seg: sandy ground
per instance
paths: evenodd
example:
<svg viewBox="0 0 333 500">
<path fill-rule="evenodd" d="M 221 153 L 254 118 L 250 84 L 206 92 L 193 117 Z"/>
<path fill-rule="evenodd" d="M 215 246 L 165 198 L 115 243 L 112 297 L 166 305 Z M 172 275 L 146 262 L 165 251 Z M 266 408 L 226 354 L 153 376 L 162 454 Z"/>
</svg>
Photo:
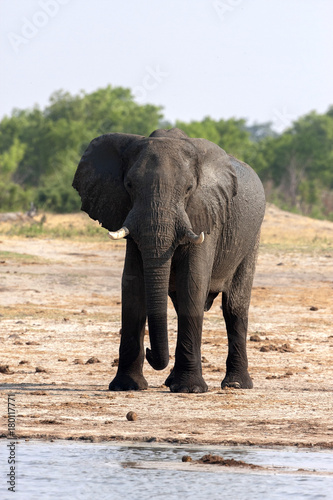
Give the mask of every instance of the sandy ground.
<svg viewBox="0 0 333 500">
<path fill-rule="evenodd" d="M 116 360 L 118 356 L 121 305 L 120 286 L 125 246 L 122 242 L 99 241 L 17 238 L 0 235 L 0 287 L 2 300 L 0 310 L 0 372 L 1 394 L 0 417 L 0 434 L 7 437 L 7 394 L 15 394 L 16 430 L 17 437 L 54 439 L 117 440 L 181 443 L 214 444 L 283 445 L 333 448 L 333 223 L 317 221 L 286 213 L 269 205 L 263 227 L 261 248 L 251 302 L 248 349 L 249 370 L 254 382 L 254 390 L 221 389 L 220 384 L 224 375 L 227 346 L 226 335 L 218 298 L 205 318 L 202 351 L 204 377 L 210 388 L 206 394 L 171 394 L 163 384 L 172 366 L 173 354 L 167 369 L 157 373 L 145 362 L 144 372 L 149 384 L 148 391 L 136 392 L 110 393 L 107 388 L 116 371 Z M 82 215 L 48 217 L 48 224 L 89 224 L 89 220 Z M 169 313 L 170 354 L 174 353 L 176 337 L 176 316 L 170 302 Z M 125 415 L 130 411 L 137 413 L 137 421 L 128 421 Z"/>
</svg>

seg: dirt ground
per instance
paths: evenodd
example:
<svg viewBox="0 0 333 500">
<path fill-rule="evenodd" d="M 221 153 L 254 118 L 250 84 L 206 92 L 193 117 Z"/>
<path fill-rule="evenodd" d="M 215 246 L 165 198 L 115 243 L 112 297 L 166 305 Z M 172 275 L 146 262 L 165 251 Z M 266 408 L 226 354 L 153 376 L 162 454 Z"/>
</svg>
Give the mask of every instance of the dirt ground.
<svg viewBox="0 0 333 500">
<path fill-rule="evenodd" d="M 20 238 L 0 235 L 0 287 L 2 300 L 0 310 L 0 381 L 1 385 L 0 432 L 2 437 L 8 436 L 7 423 L 7 395 L 15 393 L 16 435 L 23 438 L 106 440 L 210 444 L 282 445 L 333 448 L 333 223 L 313 220 L 283 212 L 270 205 L 267 209 L 262 234 L 262 243 L 252 295 L 248 344 L 249 370 L 254 382 L 254 390 L 221 389 L 220 384 L 224 375 L 227 344 L 219 297 L 205 317 L 202 351 L 204 376 L 210 390 L 204 394 L 172 394 L 163 384 L 172 366 L 176 337 L 176 315 L 170 303 L 169 314 L 170 366 L 158 373 L 145 363 L 144 372 L 149 384 L 148 391 L 113 393 L 106 390 L 115 373 L 118 354 L 121 306 L 120 286 L 125 246 L 123 242 L 113 243 L 107 239 L 99 241 Z M 93 224 L 83 214 L 72 216 L 47 216 L 47 224 Z M 136 421 L 128 421 L 125 416 L 131 410 L 137 414 Z"/>
</svg>

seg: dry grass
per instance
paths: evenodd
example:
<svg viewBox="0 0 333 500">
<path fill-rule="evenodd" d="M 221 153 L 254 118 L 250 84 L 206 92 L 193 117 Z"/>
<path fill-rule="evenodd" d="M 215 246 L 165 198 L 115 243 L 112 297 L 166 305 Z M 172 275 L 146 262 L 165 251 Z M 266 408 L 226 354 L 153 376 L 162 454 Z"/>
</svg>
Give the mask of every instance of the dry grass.
<svg viewBox="0 0 333 500">
<path fill-rule="evenodd" d="M 282 211 L 273 205 L 268 204 L 267 207 L 261 235 L 261 244 L 264 245 L 288 248 L 301 247 L 329 249 L 333 250 L 333 222 L 316 220 L 287 212 Z"/>
<path fill-rule="evenodd" d="M 297 248 L 310 250 L 314 249 L 333 250 L 333 223 L 328 221 L 321 221 L 283 211 L 271 204 L 267 204 L 266 212 L 261 235 L 261 245 L 267 247 L 282 248 L 291 250 Z M 108 241 L 106 230 L 100 227 L 98 222 L 91 220 L 86 213 L 82 212 L 73 214 L 40 214 L 33 220 L 23 216 L 14 222 L 2 221 L 0 216 L 0 234 L 11 236 L 20 236 L 44 238 L 49 237 L 64 239 Z"/>
</svg>

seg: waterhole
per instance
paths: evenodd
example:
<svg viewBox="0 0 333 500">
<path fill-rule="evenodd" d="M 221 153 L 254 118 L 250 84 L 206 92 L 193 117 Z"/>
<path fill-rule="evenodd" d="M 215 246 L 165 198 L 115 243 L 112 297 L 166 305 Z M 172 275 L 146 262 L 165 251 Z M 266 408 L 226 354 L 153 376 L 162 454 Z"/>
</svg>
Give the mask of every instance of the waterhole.
<svg viewBox="0 0 333 500">
<path fill-rule="evenodd" d="M 129 445 L 109 443 L 94 443 L 66 441 L 45 442 L 17 440 L 16 449 L 15 494 L 7 490 L 5 474 L 1 473 L 0 498 L 5 499 L 25 500 L 36 499 L 122 499 L 127 498 L 135 500 L 148 499 L 205 499 L 212 500 L 224 498 L 236 500 L 263 499 L 267 500 L 304 499 L 333 499 L 333 451 L 298 449 L 275 449 L 234 447 L 190 446 L 186 445 L 174 447 L 158 444 Z M 206 454 L 217 455 L 234 464 L 236 460 L 239 466 L 227 466 L 195 463 Z M 0 450 L 1 471 L 7 468 L 8 440 L 2 440 Z M 191 457 L 192 461 L 182 462 L 184 456 Z"/>
</svg>

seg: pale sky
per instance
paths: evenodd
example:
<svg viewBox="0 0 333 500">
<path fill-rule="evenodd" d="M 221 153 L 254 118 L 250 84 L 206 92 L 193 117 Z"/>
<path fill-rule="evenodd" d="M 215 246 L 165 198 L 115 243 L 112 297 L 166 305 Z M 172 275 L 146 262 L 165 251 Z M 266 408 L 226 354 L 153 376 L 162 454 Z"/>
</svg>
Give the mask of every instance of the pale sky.
<svg viewBox="0 0 333 500">
<path fill-rule="evenodd" d="M 333 69 L 332 60 L 333 38 L 333 0 L 106 0 L 0 0 L 0 37 L 1 41 L 0 118 L 11 113 L 13 108 L 26 108 L 38 104 L 44 108 L 53 92 L 60 89 L 76 94 L 81 90 L 90 92 L 109 84 L 131 88 L 138 102 L 163 105 L 166 120 L 200 120 L 208 115 L 215 119 L 246 118 L 250 123 L 271 121 L 276 130 L 281 131 L 295 119 L 313 110 L 324 113 L 333 102 Z"/>
</svg>

